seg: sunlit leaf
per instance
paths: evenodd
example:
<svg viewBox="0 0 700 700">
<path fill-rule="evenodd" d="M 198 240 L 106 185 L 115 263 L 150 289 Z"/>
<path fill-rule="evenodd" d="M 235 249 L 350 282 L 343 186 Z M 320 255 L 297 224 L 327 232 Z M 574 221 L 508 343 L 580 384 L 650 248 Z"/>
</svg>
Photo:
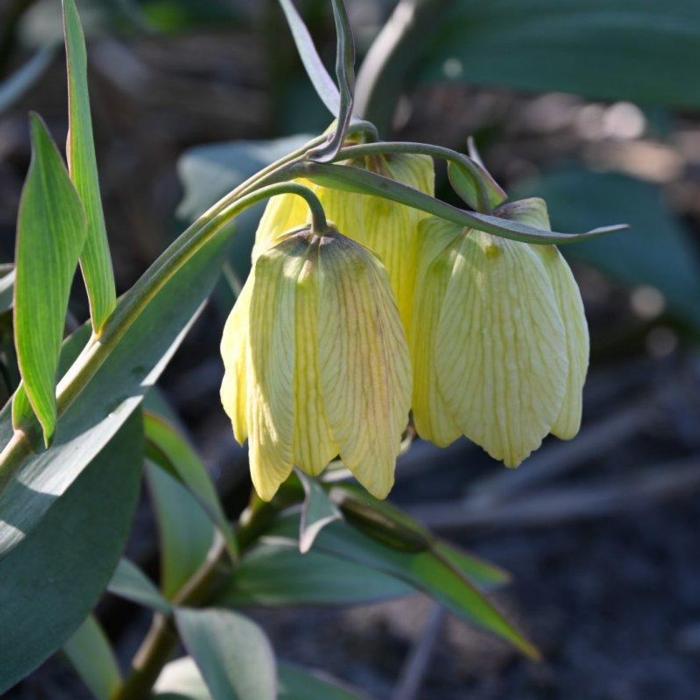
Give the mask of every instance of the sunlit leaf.
<svg viewBox="0 0 700 700">
<path fill-rule="evenodd" d="M 21 200 L 18 217 L 15 288 L 15 339 L 20 370 L 31 405 L 42 427 L 45 444 L 49 443 L 54 433 L 57 412 L 55 390 L 59 358 L 71 285 L 86 234 L 85 217 L 81 203 L 71 183 L 60 155 L 45 126 L 37 114 L 31 117 L 32 159 Z"/>
<path fill-rule="evenodd" d="M 63 0 L 64 26 L 68 82 L 69 132 L 66 150 L 71 177 L 83 203 L 87 217 L 88 232 L 81 258 L 81 265 L 88 293 L 93 327 L 98 331 L 116 304 L 116 291 L 101 199 L 91 117 L 87 75 L 87 57 L 83 32 L 74 0 Z"/>
</svg>

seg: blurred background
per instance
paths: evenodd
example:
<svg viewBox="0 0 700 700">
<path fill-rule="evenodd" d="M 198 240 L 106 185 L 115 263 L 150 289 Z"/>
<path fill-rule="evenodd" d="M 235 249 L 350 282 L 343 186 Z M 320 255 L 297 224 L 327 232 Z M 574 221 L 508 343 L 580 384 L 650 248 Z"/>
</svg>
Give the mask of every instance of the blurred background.
<svg viewBox="0 0 700 700">
<path fill-rule="evenodd" d="M 384 28 L 371 56 L 383 66 L 361 98 L 385 137 L 432 142 L 464 150 L 467 136 L 474 135 L 485 163 L 513 198 L 537 194 L 547 199 L 554 229 L 571 232 L 626 221 L 633 230 L 565 249 L 582 289 L 591 329 L 592 353 L 582 433 L 570 444 L 550 440 L 516 472 L 509 472 L 465 440 L 441 451 L 419 441 L 400 462 L 393 500 L 442 535 L 513 572 L 513 584 L 496 595 L 498 605 L 513 616 L 542 649 L 543 664 L 526 662 L 505 645 L 472 630 L 419 598 L 350 609 L 277 609 L 257 613 L 281 657 L 326 669 L 378 698 L 516 700 L 695 700 L 700 686 L 700 330 L 700 9 L 695 0 L 652 3 L 642 0 L 402 0 L 347 0 L 361 57 Z M 330 121 L 305 77 L 276 0 L 81 0 L 80 7 L 89 36 L 90 84 L 102 188 L 119 290 L 124 292 L 189 221 L 245 176 L 295 146 L 302 134 L 319 133 Z M 41 112 L 59 142 L 67 130 L 65 76 L 58 0 L 0 0 L 0 263 L 11 262 L 18 201 L 29 158 L 27 111 Z M 235 445 L 217 396 L 222 372 L 217 343 L 233 299 L 232 286 L 247 274 L 255 216 L 243 221 L 227 278 L 176 357 L 162 380 L 165 393 L 215 476 L 233 516 L 245 505 L 249 491 L 245 451 Z M 126 664 L 147 628 L 148 617 L 141 609 L 107 595 L 98 611 Z M 12 698 L 88 698 L 67 664 L 56 657 L 7 695 Z M 131 558 L 157 578 L 157 538 L 146 489 L 130 547 Z M 335 42 L 326 0 L 298 1 L 320 48 L 331 66 Z M 0 399 L 4 402 L 17 379 L 11 340 L 11 314 L 0 314 Z M 77 323 L 87 317 L 87 301 L 77 287 L 70 309 Z M 439 196 L 454 202 L 442 170 L 438 170 Z"/>
</svg>

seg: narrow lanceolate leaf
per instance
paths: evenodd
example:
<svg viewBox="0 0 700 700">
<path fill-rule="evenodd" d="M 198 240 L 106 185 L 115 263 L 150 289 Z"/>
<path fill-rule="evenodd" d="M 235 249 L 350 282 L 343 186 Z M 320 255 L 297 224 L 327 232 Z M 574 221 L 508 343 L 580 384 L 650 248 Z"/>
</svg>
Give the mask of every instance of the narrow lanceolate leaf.
<svg viewBox="0 0 700 700">
<path fill-rule="evenodd" d="M 175 614 L 176 623 L 184 645 L 195 661 L 214 700 L 275 700 L 277 696 L 276 666 L 274 652 L 262 629 L 248 618 L 224 609 L 213 608 L 202 610 L 179 608 Z"/>
<path fill-rule="evenodd" d="M 237 545 L 233 530 L 225 515 L 214 485 L 204 464 L 185 438 L 171 424 L 161 417 L 147 412 L 144 419 L 147 442 L 147 452 L 152 461 L 167 471 L 183 484 L 217 527 L 224 538 L 230 555 L 233 559 L 237 558 Z"/>
<path fill-rule="evenodd" d="M 539 658 L 539 652 L 493 605 L 472 581 L 475 572 L 470 564 L 442 547 L 438 557 L 431 551 L 402 551 L 373 540 L 345 523 L 336 522 L 323 529 L 317 538 L 313 551 L 348 560 L 396 578 L 425 593 L 454 613 L 499 636 L 508 641 L 530 658 Z M 287 516 L 279 519 L 266 533 L 266 538 L 276 542 L 294 539 L 298 525 L 295 516 Z M 461 568 L 465 562 L 470 567 L 468 572 Z"/>
<path fill-rule="evenodd" d="M 342 519 L 342 515 L 318 482 L 298 469 L 297 474 L 302 483 L 305 494 L 305 499 L 300 520 L 299 546 L 300 552 L 304 554 L 310 550 L 316 537 L 325 526 L 336 520 Z"/>
<path fill-rule="evenodd" d="M 16 258 L 15 302 L 15 341 L 20 369 L 29 401 L 42 427 L 45 443 L 49 443 L 54 432 L 57 411 L 55 385 L 71 283 L 86 234 L 85 217 L 82 206 L 57 149 L 40 118 L 33 114 L 31 124 L 33 156 L 19 207 Z"/>
<path fill-rule="evenodd" d="M 108 592 L 167 615 L 172 611 L 169 603 L 160 593 L 156 587 L 144 573 L 137 566 L 127 559 L 121 558 L 108 586 Z"/>
<path fill-rule="evenodd" d="M 393 180 L 357 167 L 322 163 L 307 163 L 293 166 L 290 170 L 296 175 L 310 180 L 316 184 L 345 191 L 378 196 L 427 212 L 435 216 L 468 228 L 472 228 L 517 241 L 538 244 L 566 244 L 627 229 L 627 225 L 615 225 L 596 228 L 583 233 L 566 234 L 543 230 L 518 222 L 506 220 L 495 216 L 463 210 Z"/>
<path fill-rule="evenodd" d="M 87 58 L 84 35 L 74 0 L 63 0 L 63 11 L 68 83 L 69 113 L 69 129 L 67 152 L 70 174 L 85 208 L 88 222 L 88 234 L 81 257 L 81 266 L 89 299 L 93 328 L 98 331 L 116 304 L 115 284 L 101 200 L 91 118 L 87 77 Z"/>
<path fill-rule="evenodd" d="M 292 0 L 278 0 L 283 10 L 305 69 L 317 93 L 333 116 L 338 116 L 340 109 L 340 95 L 337 87 L 325 67 L 314 45 L 313 40 L 306 26 L 298 12 Z"/>
<path fill-rule="evenodd" d="M 63 650 L 79 676 L 97 700 L 109 700 L 120 686 L 121 676 L 117 661 L 107 638 L 101 626 L 93 615 L 89 615 L 64 646 Z"/>
</svg>

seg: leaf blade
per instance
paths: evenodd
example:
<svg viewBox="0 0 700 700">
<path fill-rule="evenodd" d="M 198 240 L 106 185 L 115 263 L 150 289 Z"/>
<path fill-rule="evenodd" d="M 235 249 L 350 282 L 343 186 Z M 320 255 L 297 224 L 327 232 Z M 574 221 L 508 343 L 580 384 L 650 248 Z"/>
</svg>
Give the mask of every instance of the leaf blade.
<svg viewBox="0 0 700 700">
<path fill-rule="evenodd" d="M 109 700 L 120 686 L 121 682 L 121 675 L 118 664 L 108 640 L 100 624 L 93 615 L 89 615 L 83 623 L 74 633 L 64 645 L 63 650 L 79 676 L 97 700 Z"/>
<path fill-rule="evenodd" d="M 41 425 L 45 443 L 49 443 L 54 433 L 57 414 L 55 386 L 71 283 L 87 232 L 83 209 L 58 151 L 40 117 L 31 115 L 32 160 L 19 207 L 14 296 L 15 340 L 20 370 L 29 401 Z"/>
<path fill-rule="evenodd" d="M 88 232 L 81 258 L 81 266 L 88 294 L 93 329 L 97 332 L 116 305 L 116 293 L 114 277 L 100 192 L 87 78 L 87 57 L 84 35 L 75 0 L 62 0 L 68 82 L 69 128 L 68 140 L 66 148 L 70 174 L 85 208 L 88 224 Z"/>
<path fill-rule="evenodd" d="M 273 650 L 262 629 L 246 617 L 227 610 L 217 609 L 198 609 L 178 608 L 175 613 L 175 620 L 184 645 L 195 661 L 214 700 L 275 700 L 277 696 L 276 664 Z"/>
<path fill-rule="evenodd" d="M 106 586 L 124 547 L 137 501 L 142 464 L 143 439 L 140 415 L 135 415 L 124 426 L 112 442 L 93 460 L 62 498 L 51 500 L 51 506 L 41 524 L 4 558 L 0 561 L 0 627 L 13 633 L 0 635 L 0 694 L 8 689 L 63 645 L 85 619 Z"/>
</svg>

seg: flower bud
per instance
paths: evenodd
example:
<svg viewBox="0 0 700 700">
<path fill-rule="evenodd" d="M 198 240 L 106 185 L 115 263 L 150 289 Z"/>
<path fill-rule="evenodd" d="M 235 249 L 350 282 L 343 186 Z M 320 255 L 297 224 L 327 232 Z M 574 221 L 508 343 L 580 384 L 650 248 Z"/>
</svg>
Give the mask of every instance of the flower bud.
<svg viewBox="0 0 700 700">
<path fill-rule="evenodd" d="M 549 431 L 567 439 L 574 436 L 580 423 L 581 393 L 588 359 L 588 336 L 580 296 L 568 266 L 555 247 L 530 245 L 471 230 L 431 217 L 420 224 L 420 244 L 411 348 L 415 374 L 413 408 L 417 433 L 443 447 L 463 434 L 510 467 L 515 467 L 539 446 Z M 509 214 L 521 221 L 543 224 L 543 202 L 537 200 L 511 208 Z"/>
<path fill-rule="evenodd" d="M 225 326 L 221 349 L 226 369 L 220 397 L 240 443 L 248 438 L 252 481 L 260 497 L 269 501 L 295 465 L 310 475 L 317 475 L 338 455 L 362 485 L 376 497 L 385 498 L 393 484 L 395 464 L 410 408 L 411 376 L 407 343 L 385 269 L 372 253 L 332 229 L 318 236 L 307 228 L 287 235 L 258 255 L 252 272 Z"/>
<path fill-rule="evenodd" d="M 418 210 L 378 197 L 342 191 L 302 181 L 304 185 L 312 189 L 321 201 L 327 216 L 339 229 L 375 253 L 386 267 L 402 320 L 407 330 L 410 326 L 417 257 L 417 225 L 427 215 Z M 385 156 L 363 159 L 362 164 L 365 168 L 430 195 L 434 195 L 434 171 L 432 158 L 423 155 L 403 154 L 393 154 Z M 295 195 L 280 195 L 270 200 L 258 227 L 253 254 L 254 258 L 270 243 L 294 228 L 309 222 L 308 208 Z M 360 167 L 360 161 L 351 164 Z"/>
</svg>

